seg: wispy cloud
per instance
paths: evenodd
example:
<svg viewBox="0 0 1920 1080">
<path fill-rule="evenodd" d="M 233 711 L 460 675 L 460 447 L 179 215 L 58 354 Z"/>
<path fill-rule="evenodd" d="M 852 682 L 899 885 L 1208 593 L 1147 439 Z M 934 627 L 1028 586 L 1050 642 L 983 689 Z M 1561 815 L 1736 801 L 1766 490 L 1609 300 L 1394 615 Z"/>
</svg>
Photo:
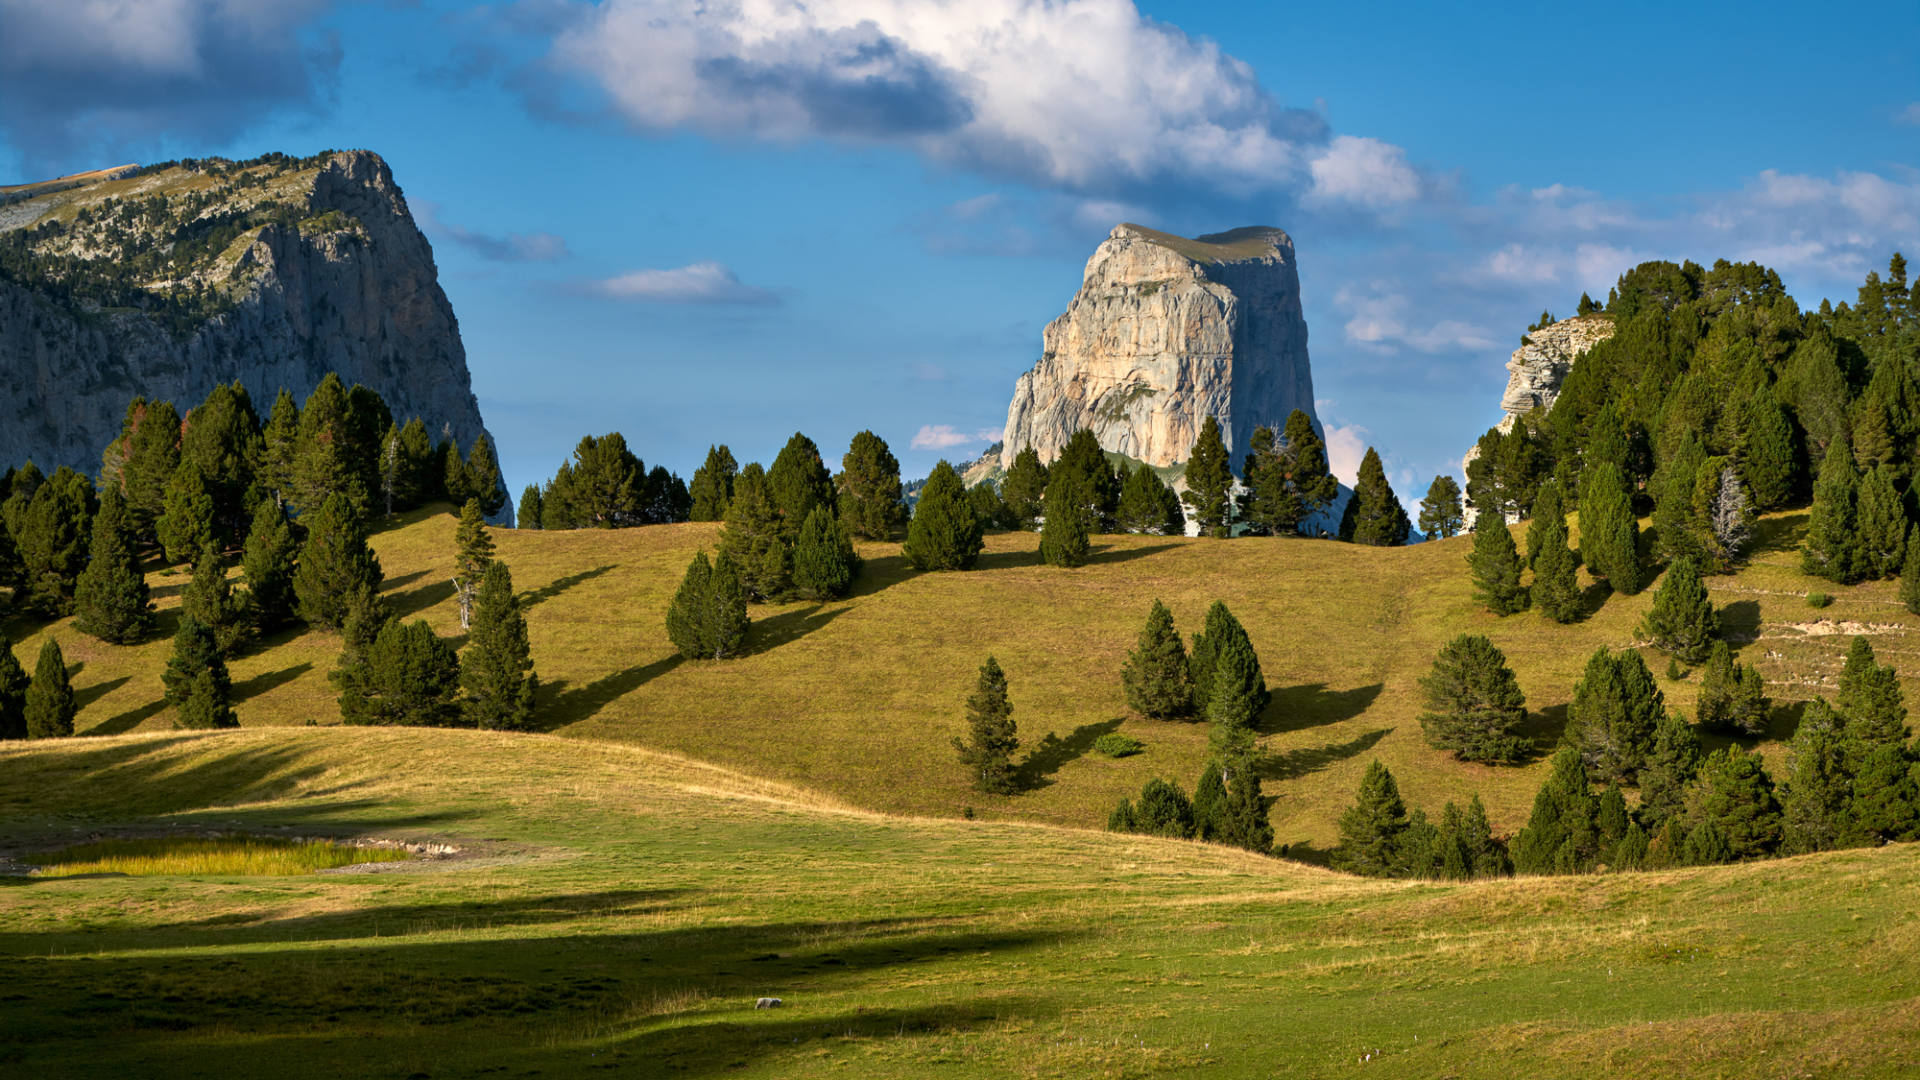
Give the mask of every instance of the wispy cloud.
<svg viewBox="0 0 1920 1080">
<path fill-rule="evenodd" d="M 1327 453 L 1329 471 L 1339 480 L 1350 487 L 1356 482 L 1358 469 L 1365 455 L 1369 430 L 1361 425 L 1339 425 L 1328 423 L 1325 427 L 1325 445 Z"/>
<path fill-rule="evenodd" d="M 910 441 L 911 449 L 940 450 L 963 446 L 989 444 L 1000 439 L 1004 433 L 998 429 L 983 429 L 970 433 L 961 431 L 950 425 L 923 425 Z"/>
<path fill-rule="evenodd" d="M 437 203 L 417 199 L 412 205 L 415 215 L 424 230 L 431 235 L 450 241 L 490 261 L 501 262 L 532 262 L 555 261 L 568 257 L 570 253 L 563 237 L 547 232 L 494 234 L 485 233 L 442 220 Z"/>
<path fill-rule="evenodd" d="M 641 269 L 590 283 L 586 291 L 610 298 L 637 302 L 761 306 L 777 305 L 781 298 L 774 292 L 744 284 L 731 269 L 720 263 L 707 261 L 672 269 Z"/>
<path fill-rule="evenodd" d="M 1898 110 L 1895 116 L 1895 122 L 1900 124 L 1920 126 L 1920 102 L 1913 102 Z"/>
</svg>

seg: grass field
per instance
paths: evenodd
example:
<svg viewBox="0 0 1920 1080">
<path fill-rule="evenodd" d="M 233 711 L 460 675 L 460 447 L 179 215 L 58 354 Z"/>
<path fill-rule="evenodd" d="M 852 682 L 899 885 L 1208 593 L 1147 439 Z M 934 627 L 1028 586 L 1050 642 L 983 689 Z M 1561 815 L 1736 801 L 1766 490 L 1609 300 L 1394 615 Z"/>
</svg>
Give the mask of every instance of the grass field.
<svg viewBox="0 0 1920 1080">
<path fill-rule="evenodd" d="M 1367 881 L 1209 846 L 1010 822 L 970 822 L 875 815 L 791 787 L 645 749 L 547 736 L 338 728 L 140 735 L 9 745 L 0 750 L 0 822 L 13 852 L 119 830 L 170 828 L 451 840 L 460 856 L 369 872 L 274 878 L 203 876 L 0 879 L 0 990 L 9 1037 L 0 1041 L 0 1065 L 21 1076 L 1038 1076 L 1897 1076 L 1920 1067 L 1920 848 L 1906 846 L 1694 871 L 1446 885 Z M 783 998 L 780 1010 L 753 1009 L 764 994 Z"/>
</svg>

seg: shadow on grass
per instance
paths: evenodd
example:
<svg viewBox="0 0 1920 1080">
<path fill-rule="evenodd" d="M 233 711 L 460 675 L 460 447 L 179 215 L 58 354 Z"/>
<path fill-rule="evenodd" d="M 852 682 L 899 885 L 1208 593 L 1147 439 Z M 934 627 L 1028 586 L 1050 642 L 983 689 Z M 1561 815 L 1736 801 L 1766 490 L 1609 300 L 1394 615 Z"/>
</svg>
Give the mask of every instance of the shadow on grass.
<svg viewBox="0 0 1920 1080">
<path fill-rule="evenodd" d="M 522 594 L 519 598 L 522 609 L 530 607 L 551 599 L 584 582 L 603 576 L 614 569 L 614 564 L 607 564 L 595 568 L 559 578 L 541 587 Z"/>
<path fill-rule="evenodd" d="M 1614 595 L 1614 591 L 1609 583 L 1603 580 L 1595 582 L 1587 586 L 1581 591 L 1579 604 L 1573 622 L 1579 622 L 1587 620 L 1600 612 L 1609 598 Z"/>
<path fill-rule="evenodd" d="M 1742 645 L 1750 643 L 1758 637 L 1761 620 L 1761 611 L 1759 603 L 1753 600 L 1738 600 L 1719 607 L 1720 636 L 1732 645 Z"/>
<path fill-rule="evenodd" d="M 231 701 L 237 704 L 291 682 L 313 669 L 312 662 L 303 662 L 280 670 L 262 673 L 231 685 Z"/>
<path fill-rule="evenodd" d="M 749 656 L 762 654 L 806 636 L 823 627 L 850 609 L 844 606 L 828 610 L 822 605 L 816 604 L 808 608 L 791 610 L 756 620 L 751 624 L 746 635 L 744 655 Z"/>
<path fill-rule="evenodd" d="M 1024 760 L 1014 771 L 1014 779 L 1019 791 L 1029 791 L 1051 785 L 1053 775 L 1066 764 L 1085 755 L 1100 736 L 1116 730 L 1122 724 L 1122 718 L 1117 718 L 1081 725 L 1063 739 L 1050 732 L 1032 749 Z"/>
<path fill-rule="evenodd" d="M 1269 704 L 1257 721 L 1256 731 L 1262 734 L 1289 732 L 1341 722 L 1360 716 L 1370 707 L 1384 689 L 1383 682 L 1341 691 L 1328 691 L 1325 683 L 1312 683 L 1272 690 Z"/>
<path fill-rule="evenodd" d="M 1769 518 L 1761 518 L 1754 523 L 1753 539 L 1748 556 L 1771 552 L 1793 552 L 1799 547 L 1810 519 L 1810 513 L 1804 512 Z"/>
<path fill-rule="evenodd" d="M 1563 703 L 1538 710 L 1530 710 L 1515 732 L 1528 745 L 1515 765 L 1527 764 L 1552 755 L 1563 743 L 1570 717 L 1570 706 Z"/>
<path fill-rule="evenodd" d="M 1320 771 L 1338 762 L 1352 758 L 1369 750 L 1394 729 L 1388 727 L 1371 730 L 1345 742 L 1264 755 L 1259 764 L 1260 774 L 1263 780 L 1291 780 Z"/>
<path fill-rule="evenodd" d="M 129 682 L 130 676 L 121 677 L 104 681 L 84 688 L 75 689 L 73 697 L 76 710 L 84 710 L 108 694 Z"/>
<path fill-rule="evenodd" d="M 380 591 L 385 592 L 392 592 L 425 578 L 431 571 L 425 570 L 419 570 L 406 574 L 383 579 Z"/>
<path fill-rule="evenodd" d="M 79 734 L 91 736 L 102 736 L 123 734 L 133 730 L 150 718 L 164 711 L 167 707 L 167 702 L 162 699 L 122 712 L 87 729 Z"/>
<path fill-rule="evenodd" d="M 589 719 L 608 705 L 650 681 L 678 667 L 684 660 L 675 653 L 650 663 L 626 669 L 574 688 L 564 680 L 541 684 L 535 710 L 535 731 L 550 731 Z"/>
<path fill-rule="evenodd" d="M 1331 863 L 1332 848 L 1320 848 L 1310 841 L 1298 841 L 1276 846 L 1274 853 L 1281 858 L 1319 867 L 1328 867 Z"/>
<path fill-rule="evenodd" d="M 426 584 L 397 595 L 389 594 L 387 600 L 395 617 L 404 619 L 429 609 L 452 598 L 456 592 L 451 580 Z"/>
</svg>

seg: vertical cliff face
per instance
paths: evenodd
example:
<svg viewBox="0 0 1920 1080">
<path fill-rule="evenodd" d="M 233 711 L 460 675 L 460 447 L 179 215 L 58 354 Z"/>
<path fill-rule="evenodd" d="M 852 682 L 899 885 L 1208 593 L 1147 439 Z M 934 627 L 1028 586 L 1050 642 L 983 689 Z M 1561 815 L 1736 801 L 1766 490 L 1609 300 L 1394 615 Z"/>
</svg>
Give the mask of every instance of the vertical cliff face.
<svg viewBox="0 0 1920 1080">
<path fill-rule="evenodd" d="M 438 282 L 434 258 L 384 160 L 370 152 L 352 150 L 300 160 L 275 155 L 249 163 L 201 162 L 149 170 L 121 169 L 72 182 L 0 191 L 0 462 L 97 469 L 101 451 L 117 434 L 128 399 L 136 393 L 171 400 L 185 410 L 217 384 L 240 379 L 263 415 L 282 386 L 302 400 L 329 370 L 378 391 L 399 419 L 420 416 L 437 435 L 445 427 L 465 445 L 484 431 L 454 313 Z"/>
<path fill-rule="evenodd" d="M 1510 376 L 1500 404 L 1504 414 L 1496 426 L 1502 432 L 1509 432 L 1522 416 L 1535 412 L 1543 416 L 1551 410 L 1567 375 L 1578 359 L 1597 344 L 1611 337 L 1614 331 L 1613 319 L 1603 312 L 1559 321 L 1528 333 L 1521 347 L 1513 352 L 1505 367 Z M 1462 476 L 1479 455 L 1478 445 L 1470 448 L 1462 460 Z M 1467 526 L 1472 527 L 1476 514 L 1468 507 Z"/>
<path fill-rule="evenodd" d="M 1190 240 L 1123 223 L 1098 247 L 1086 267 L 1082 286 L 1064 313 L 1044 329 L 1042 359 L 1018 381 L 1008 414 L 1001 456 L 1004 467 L 1029 444 L 1047 461 L 1056 456 L 1076 429 L 1092 428 L 1103 448 L 1161 467 L 1185 462 L 1207 416 L 1218 418 L 1237 470 L 1257 426 L 1281 426 L 1294 408 L 1314 416 L 1306 330 L 1291 239 L 1277 228 L 1249 227 Z"/>
</svg>

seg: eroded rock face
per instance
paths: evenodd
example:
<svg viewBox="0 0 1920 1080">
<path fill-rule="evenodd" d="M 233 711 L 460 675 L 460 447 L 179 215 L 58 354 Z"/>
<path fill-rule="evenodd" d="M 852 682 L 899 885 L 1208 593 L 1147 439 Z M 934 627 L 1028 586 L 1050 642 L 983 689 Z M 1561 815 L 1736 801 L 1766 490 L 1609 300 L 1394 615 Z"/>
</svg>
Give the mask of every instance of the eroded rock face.
<svg viewBox="0 0 1920 1080">
<path fill-rule="evenodd" d="M 1185 462 L 1207 416 L 1217 417 L 1237 471 L 1257 426 L 1282 427 L 1293 408 L 1314 416 L 1307 338 L 1291 239 L 1277 228 L 1250 227 L 1190 240 L 1123 223 L 1098 247 L 1086 267 L 1082 287 L 1062 314 L 1043 333 L 1043 355 L 1033 370 L 1019 378 L 1008 413 L 1001 455 L 1003 468 L 1028 444 L 1046 461 L 1053 460 L 1078 428 L 1092 428 L 1104 448 L 1161 467 Z"/>
<path fill-rule="evenodd" d="M 419 415 L 437 438 L 448 427 L 464 448 L 484 430 L 453 309 L 438 282 L 434 258 L 384 160 L 369 151 L 326 154 L 307 168 L 277 173 L 266 185 L 240 186 L 207 210 L 218 213 L 227 197 L 243 207 L 290 204 L 287 220 L 242 233 L 223 251 L 190 265 L 164 265 L 160 271 L 224 297 L 221 312 L 182 335 L 153 315 L 72 298 L 33 280 L 0 279 L 0 463 L 16 464 L 30 458 L 47 471 L 64 464 L 91 475 L 99 469 L 101 451 L 117 436 L 127 403 L 136 394 L 173 401 L 184 413 L 217 384 L 241 380 L 263 420 L 281 386 L 302 400 L 329 370 L 380 392 L 400 422 Z M 0 213 L 0 229 L 30 227 L 87 206 L 97 213 L 107 200 L 176 199 L 206 187 L 206 176 L 188 170 L 169 170 L 123 180 L 118 170 L 101 186 L 58 189 L 44 197 L 12 198 Z M 77 232 L 60 241 L 79 251 L 88 241 Z"/>
<path fill-rule="evenodd" d="M 1528 343 L 1513 352 L 1506 366 L 1510 376 L 1500 406 L 1507 413 L 1498 426 L 1503 431 L 1510 431 L 1518 417 L 1532 411 L 1544 414 L 1551 408 L 1568 373 L 1578 358 L 1600 342 L 1610 338 L 1614 331 L 1612 319 L 1602 313 L 1559 321 L 1528 334 Z"/>
</svg>

